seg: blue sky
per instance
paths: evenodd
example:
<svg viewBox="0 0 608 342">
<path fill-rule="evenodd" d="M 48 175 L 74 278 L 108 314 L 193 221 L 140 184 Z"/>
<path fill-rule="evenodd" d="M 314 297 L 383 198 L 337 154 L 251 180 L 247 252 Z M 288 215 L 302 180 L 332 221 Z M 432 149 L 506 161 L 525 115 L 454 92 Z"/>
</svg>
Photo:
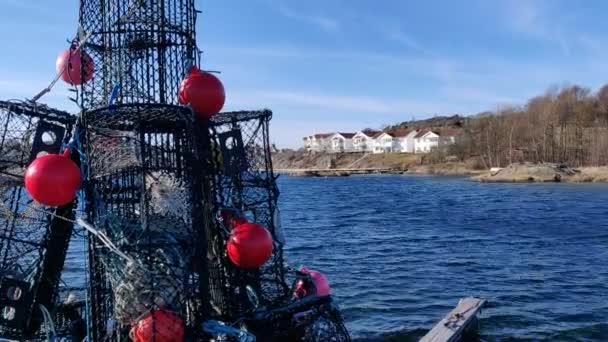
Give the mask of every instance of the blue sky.
<svg viewBox="0 0 608 342">
<path fill-rule="evenodd" d="M 203 0 L 195 2 L 202 12 L 198 19 L 198 46 L 204 50 L 203 68 L 220 71 L 227 93 L 226 110 L 270 108 L 275 114 L 271 129 L 272 140 L 282 147 L 298 147 L 302 136 L 321 131 L 351 131 L 440 114 L 462 113 L 471 114 L 509 104 L 519 104 L 555 85 L 579 84 L 596 89 L 608 81 L 608 51 L 605 47 L 608 22 L 602 16 L 608 12 L 608 1 L 534 1 L 512 0 L 499 1 L 469 0 L 454 1 L 344 0 Z M 78 0 L 0 0 L 0 38 L 4 45 L 0 57 L 0 98 L 30 98 L 53 79 L 55 58 L 76 31 Z M 66 100 L 67 89 L 62 84 L 42 100 L 48 104 L 74 111 L 74 107 Z"/>
</svg>

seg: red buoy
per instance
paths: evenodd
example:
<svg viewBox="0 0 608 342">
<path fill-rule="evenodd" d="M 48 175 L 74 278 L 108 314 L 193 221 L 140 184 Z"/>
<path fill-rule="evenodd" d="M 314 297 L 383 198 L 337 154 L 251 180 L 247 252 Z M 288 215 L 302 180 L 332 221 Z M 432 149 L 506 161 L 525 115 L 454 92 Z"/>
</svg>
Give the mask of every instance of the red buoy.
<svg viewBox="0 0 608 342">
<path fill-rule="evenodd" d="M 184 327 L 183 320 L 176 314 L 166 310 L 153 310 L 134 324 L 131 331 L 132 339 L 136 342 L 180 342 L 184 341 Z"/>
<path fill-rule="evenodd" d="M 81 175 L 80 170 L 76 164 L 68 157 L 70 152 L 68 148 L 63 155 L 53 154 L 49 154 L 35 159 L 28 167 L 25 173 L 25 188 L 34 200 L 46 206 L 61 206 L 69 203 L 76 197 L 76 193 L 81 183 Z"/>
<path fill-rule="evenodd" d="M 94 60 L 85 52 L 75 48 L 71 48 L 64 51 L 58 56 L 56 63 L 56 70 L 58 74 L 61 74 L 61 79 L 71 85 L 79 85 L 87 82 L 93 78 L 94 72 Z"/>
<path fill-rule="evenodd" d="M 236 266 L 247 269 L 251 269 L 258 268 L 268 261 L 272 254 L 273 250 L 273 242 L 272 237 L 268 230 L 261 225 L 254 223 L 244 223 L 239 225 L 231 232 L 227 246 L 228 255 L 230 259 Z"/>
<path fill-rule="evenodd" d="M 220 80 L 213 74 L 199 70 L 196 66 L 192 66 L 188 76 L 184 79 L 180 85 L 179 92 L 179 102 L 182 104 L 189 104 L 200 119 L 208 119 L 220 112 L 225 102 L 225 93 L 224 88 Z"/>
</svg>

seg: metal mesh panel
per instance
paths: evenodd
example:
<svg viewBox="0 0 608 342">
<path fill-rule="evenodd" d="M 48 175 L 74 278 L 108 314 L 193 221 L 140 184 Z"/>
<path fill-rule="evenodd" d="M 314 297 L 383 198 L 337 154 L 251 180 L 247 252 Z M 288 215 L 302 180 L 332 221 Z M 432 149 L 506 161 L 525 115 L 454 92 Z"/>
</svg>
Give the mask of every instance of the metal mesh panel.
<svg viewBox="0 0 608 342">
<path fill-rule="evenodd" d="M 145 103 L 178 104 L 178 87 L 191 65 L 195 63 L 198 51 L 195 44 L 194 26 L 196 14 L 193 0 L 81 0 L 80 13 L 80 23 L 84 31 L 91 35 L 81 50 L 92 57 L 95 67 L 95 78 L 82 86 L 81 99 L 82 107 L 88 109 L 105 106 L 114 91 L 116 104 Z"/>
<path fill-rule="evenodd" d="M 117 321 L 116 334 L 125 335 L 138 318 L 155 309 L 176 312 L 191 330 L 202 319 L 206 296 L 205 277 L 199 277 L 199 272 L 205 271 L 198 264 L 203 249 L 205 224 L 203 220 L 202 191 L 192 112 L 184 107 L 161 105 L 125 105 L 85 113 L 83 119 L 86 135 L 89 211 L 95 225 L 121 253 L 111 250 L 98 239 L 92 240 L 90 260 L 94 329 L 98 335 L 107 332 L 108 320 Z"/>
<path fill-rule="evenodd" d="M 314 309 L 311 312 L 303 314 L 303 316 L 309 315 L 308 319 L 310 319 L 307 325 L 305 325 L 303 337 L 301 339 L 302 342 L 343 342 L 350 341 L 350 336 L 344 324 L 341 314 L 337 308 L 332 305 L 324 305 Z"/>
<path fill-rule="evenodd" d="M 0 101 L 0 337 L 21 338 L 32 335 L 39 327 L 39 315 L 38 306 L 42 305 L 51 309 L 55 298 L 60 274 L 62 270 L 72 225 L 51 215 L 53 212 L 62 216 L 73 216 L 73 203 L 58 209 L 47 208 L 34 202 L 24 188 L 23 179 L 27 165 L 41 153 L 58 153 L 71 128 L 74 119 L 66 113 L 43 106 L 29 103 Z"/>
<path fill-rule="evenodd" d="M 256 289 L 263 303 L 268 304 L 286 298 L 289 294 L 289 288 L 284 280 L 283 249 L 284 237 L 276 221 L 276 202 L 278 194 L 270 159 L 270 148 L 268 140 L 268 128 L 272 113 L 268 110 L 261 111 L 222 113 L 213 119 L 214 148 L 221 156 L 217 162 L 221 167 L 221 172 L 218 177 L 218 207 L 234 209 L 246 216 L 249 220 L 263 225 L 271 232 L 274 242 L 274 252 L 267 264 L 255 271 L 245 271 L 232 266 L 223 254 L 227 233 L 231 228 L 224 223 L 224 232 L 220 231 L 216 237 L 209 239 L 218 241 L 210 249 L 216 252 L 216 267 L 225 267 L 225 276 L 220 282 L 227 282 L 236 294 L 232 296 L 234 302 L 231 309 L 237 312 L 243 308 L 243 303 L 247 303 L 244 287 L 248 285 Z M 213 284 L 214 280 L 209 281 Z"/>
<path fill-rule="evenodd" d="M 245 341 L 249 342 L 254 340 L 269 342 L 289 341 L 312 342 L 349 342 L 350 338 L 339 311 L 333 303 L 331 297 L 309 297 L 276 307 L 259 310 L 241 317 L 232 324 L 224 322 L 210 321 L 205 322 L 204 329 L 214 340 L 229 341 Z"/>
<path fill-rule="evenodd" d="M 337 308 L 333 306 L 329 297 L 298 300 L 292 298 L 294 280 L 296 275 L 285 266 L 283 256 L 283 247 L 285 240 L 278 218 L 277 206 L 278 190 L 272 168 L 268 130 L 272 114 L 269 110 L 257 111 L 222 113 L 214 118 L 212 127 L 213 137 L 212 150 L 216 152 L 215 164 L 220 166 L 216 184 L 217 206 L 222 209 L 238 212 L 251 221 L 262 224 L 271 232 L 274 242 L 273 254 L 269 261 L 258 270 L 250 271 L 240 269 L 232 264 L 225 254 L 225 244 L 231 228 L 230 222 L 223 214 L 216 232 L 209 235 L 209 249 L 212 255 L 209 266 L 211 295 L 217 309 L 225 320 L 247 322 L 247 330 L 254 333 L 260 341 L 348 341 L 349 337 Z"/>
<path fill-rule="evenodd" d="M 194 30 L 196 14 L 193 0 L 81 0 L 80 24 L 87 38 L 78 50 L 91 56 L 95 69 L 95 78 L 79 87 L 79 102 L 84 111 L 82 122 L 86 170 L 87 214 L 98 234 L 90 237 L 89 251 L 92 340 L 126 338 L 132 324 L 149 312 L 161 309 L 177 313 L 185 322 L 190 335 L 200 332 L 204 318 L 236 319 L 258 308 L 251 300 L 250 287 L 263 306 L 278 308 L 291 303 L 291 291 L 283 262 L 283 235 L 277 220 L 277 189 L 272 169 L 268 136 L 271 111 L 224 113 L 215 117 L 211 123 L 206 121 L 194 122 L 187 108 L 168 106 L 177 104 L 179 85 L 189 68 L 197 59 Z M 220 219 L 219 212 L 228 208 L 241 212 L 250 220 L 264 225 L 273 235 L 274 251 L 270 260 L 258 270 L 246 271 L 233 266 L 226 257 L 226 241 L 231 228 L 229 222 Z M 267 326 L 294 328 L 291 318 L 281 318 Z M 321 305 L 308 310 L 321 312 Z M 313 325 L 311 320 L 298 331 Z M 288 335 L 277 332 L 275 337 Z"/>
</svg>

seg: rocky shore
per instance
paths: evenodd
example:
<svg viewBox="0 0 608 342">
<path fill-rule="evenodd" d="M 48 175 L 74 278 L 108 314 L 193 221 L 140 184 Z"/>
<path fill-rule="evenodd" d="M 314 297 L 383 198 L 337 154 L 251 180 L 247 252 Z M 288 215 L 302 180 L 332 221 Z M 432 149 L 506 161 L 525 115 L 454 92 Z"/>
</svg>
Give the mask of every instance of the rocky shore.
<svg viewBox="0 0 608 342">
<path fill-rule="evenodd" d="M 301 177 L 344 177 L 360 174 L 403 174 L 471 177 L 472 180 L 482 182 L 608 182 L 608 166 L 600 167 L 587 167 L 575 168 L 557 164 L 547 164 L 519 163 L 491 171 L 480 169 L 478 164 L 471 160 L 463 162 L 453 161 L 441 163 L 425 163 L 420 155 L 404 154 L 377 154 L 363 155 L 359 153 L 330 154 L 290 151 L 273 153 L 273 162 L 276 172 Z"/>
<path fill-rule="evenodd" d="M 493 172 L 488 172 L 471 178 L 474 180 L 482 182 L 514 182 L 518 183 L 525 182 L 608 182 L 608 167 L 594 167 L 572 168 L 565 165 L 553 164 L 542 164 L 522 163 L 520 164 L 513 164 Z"/>
</svg>

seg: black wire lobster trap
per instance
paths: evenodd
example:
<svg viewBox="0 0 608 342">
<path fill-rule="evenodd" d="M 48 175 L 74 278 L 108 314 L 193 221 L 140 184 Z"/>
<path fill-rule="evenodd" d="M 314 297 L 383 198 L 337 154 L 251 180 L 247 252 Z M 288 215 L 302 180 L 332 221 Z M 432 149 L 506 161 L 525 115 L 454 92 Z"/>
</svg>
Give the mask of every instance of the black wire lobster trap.
<svg viewBox="0 0 608 342">
<path fill-rule="evenodd" d="M 208 332 L 242 341 L 244 329 L 250 331 L 261 341 L 349 341 L 349 336 L 339 311 L 329 297 L 316 297 L 299 300 L 294 298 L 294 286 L 297 280 L 311 281 L 306 276 L 291 269 L 285 264 L 283 253 L 285 238 L 280 222 L 277 202 L 279 193 L 272 167 L 269 125 L 273 114 L 270 110 L 221 113 L 213 118 L 211 127 L 212 147 L 215 163 L 220 169 L 215 179 L 216 206 L 220 213 L 220 218 L 215 226 L 216 230 L 208 232 L 210 297 L 218 317 L 232 323 L 228 326 L 214 325 L 207 326 Z M 226 241 L 236 215 L 265 226 L 271 233 L 274 245 L 272 257 L 261 268 L 253 270 L 240 269 L 231 263 L 225 252 Z"/>
<path fill-rule="evenodd" d="M 93 340 L 97 341 L 108 337 L 125 336 L 137 322 L 159 312 L 174 315 L 176 325 L 183 324 L 189 334 L 197 334 L 208 310 L 206 266 L 205 261 L 205 232 L 210 221 L 210 206 L 206 206 L 203 191 L 201 163 L 196 140 L 197 132 L 191 110 L 185 107 L 149 104 L 116 106 L 85 112 L 82 117 L 83 143 L 87 158 L 86 169 L 87 213 L 92 224 L 90 238 L 90 289 Z"/>
<path fill-rule="evenodd" d="M 52 311 L 58 295 L 58 285 L 73 227 L 69 221 L 74 218 L 75 202 L 56 208 L 45 207 L 35 202 L 24 188 L 24 176 L 26 168 L 36 157 L 48 153 L 59 153 L 63 144 L 69 140 L 75 119 L 67 113 L 38 104 L 26 102 L 12 102 L 0 101 L 0 301 L 0 337 L 20 340 L 31 337 L 41 330 L 42 322 L 49 319 L 48 311 Z"/>
<path fill-rule="evenodd" d="M 83 85 L 79 100 L 81 107 L 88 109 L 106 106 L 110 97 L 115 104 L 145 103 L 178 104 L 178 86 L 198 57 L 195 36 L 195 28 L 196 12 L 193 0 L 81 0 L 79 20 L 83 32 L 80 38 L 84 41 L 80 53 L 84 56 L 83 61 L 94 64 L 95 77 Z M 82 67 L 83 72 L 89 69 Z"/>
<path fill-rule="evenodd" d="M 220 169 L 215 179 L 216 206 L 224 215 L 215 227 L 221 228 L 210 232 L 208 237 L 209 249 L 213 255 L 210 267 L 211 277 L 210 282 L 212 297 L 215 298 L 214 306 L 221 316 L 233 316 L 250 309 L 246 288 L 248 286 L 254 289 L 264 304 L 273 303 L 288 296 L 289 289 L 284 280 L 284 271 L 282 246 L 284 242 L 283 234 L 276 220 L 278 216 L 276 204 L 278 193 L 272 168 L 268 138 L 269 121 L 272 115 L 269 110 L 261 111 L 223 113 L 213 118 L 211 125 L 212 148 L 214 152 L 216 164 Z M 261 269 L 252 271 L 244 270 L 232 265 L 225 253 L 228 234 L 232 228 L 227 213 L 231 216 L 242 216 L 267 228 L 273 236 L 274 250 L 272 257 Z M 223 291 L 228 293 L 224 295 L 219 295 Z"/>
</svg>

